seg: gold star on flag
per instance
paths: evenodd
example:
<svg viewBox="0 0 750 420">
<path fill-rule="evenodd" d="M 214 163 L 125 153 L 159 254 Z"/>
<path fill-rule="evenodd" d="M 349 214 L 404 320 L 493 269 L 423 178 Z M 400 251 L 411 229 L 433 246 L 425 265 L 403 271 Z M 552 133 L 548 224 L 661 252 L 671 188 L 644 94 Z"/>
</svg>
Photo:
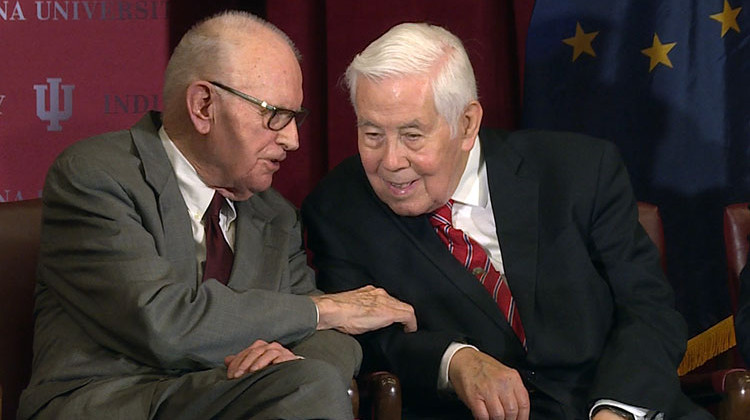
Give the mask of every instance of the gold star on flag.
<svg viewBox="0 0 750 420">
<path fill-rule="evenodd" d="M 596 56 L 591 44 L 593 39 L 597 36 L 599 32 L 584 33 L 579 22 L 577 22 L 575 36 L 570 38 L 564 39 L 562 42 L 573 47 L 573 52 L 572 63 L 584 52 L 594 57 Z"/>
<path fill-rule="evenodd" d="M 732 9 L 728 1 L 729 0 L 724 0 L 724 7 L 722 12 L 714 15 L 710 15 L 710 18 L 715 20 L 721 22 L 722 28 L 721 37 L 723 38 L 729 29 L 733 29 L 739 33 L 740 31 L 737 21 L 737 17 L 742 8 L 743 7 L 737 7 L 736 9 Z"/>
<path fill-rule="evenodd" d="M 671 68 L 673 67 L 668 55 L 671 50 L 676 44 L 676 42 L 664 44 L 660 41 L 657 34 L 654 34 L 652 47 L 641 50 L 642 53 L 650 58 L 650 64 L 649 73 L 659 64 L 665 65 Z"/>
</svg>

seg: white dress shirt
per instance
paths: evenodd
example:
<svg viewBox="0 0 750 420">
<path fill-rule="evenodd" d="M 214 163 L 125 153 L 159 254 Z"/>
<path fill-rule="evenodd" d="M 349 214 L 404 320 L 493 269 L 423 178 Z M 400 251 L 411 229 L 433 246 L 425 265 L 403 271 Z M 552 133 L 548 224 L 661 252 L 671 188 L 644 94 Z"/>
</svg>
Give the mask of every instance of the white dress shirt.
<svg viewBox="0 0 750 420">
<path fill-rule="evenodd" d="M 203 264 L 206 258 L 205 230 L 203 217 L 213 197 L 215 190 L 207 186 L 198 175 L 195 169 L 173 143 L 162 126 L 158 133 L 177 179 L 178 186 L 187 207 L 196 246 L 196 260 L 198 275 L 198 280 L 202 279 L 203 271 Z M 220 211 L 219 223 L 225 238 L 231 249 L 234 250 L 236 210 L 232 201 L 225 198 L 226 203 Z"/>
</svg>

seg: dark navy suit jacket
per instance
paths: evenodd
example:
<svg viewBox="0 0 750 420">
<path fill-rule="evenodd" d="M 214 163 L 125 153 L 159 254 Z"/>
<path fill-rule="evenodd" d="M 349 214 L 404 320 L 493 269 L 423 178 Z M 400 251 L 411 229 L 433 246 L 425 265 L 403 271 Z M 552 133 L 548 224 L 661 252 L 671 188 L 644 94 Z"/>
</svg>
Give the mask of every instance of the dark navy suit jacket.
<svg viewBox="0 0 750 420">
<path fill-rule="evenodd" d="M 636 202 L 626 170 L 616 149 L 611 143 L 575 134 L 538 131 L 503 132 L 482 129 L 480 137 L 505 272 L 526 332 L 529 352 L 525 352 L 495 304 L 482 285 L 456 261 L 439 240 L 425 215 L 410 218 L 396 215 L 375 196 L 357 155 L 343 162 L 325 178 L 303 204 L 303 220 L 319 274 L 318 287 L 328 291 L 347 290 L 367 284 L 376 285 L 414 306 L 420 330 L 409 335 L 396 326 L 360 337 L 370 362 L 378 361 L 401 377 L 407 406 L 413 392 L 430 405 L 436 404 L 438 365 L 447 346 L 454 341 L 470 343 L 505 364 L 519 370 L 535 401 L 543 396 L 557 402 L 567 418 L 584 418 L 592 401 L 607 398 L 680 416 L 695 409 L 681 392 L 676 370 L 686 347 L 686 325 L 673 306 L 673 293 L 661 270 L 657 250 L 639 224 Z"/>
</svg>

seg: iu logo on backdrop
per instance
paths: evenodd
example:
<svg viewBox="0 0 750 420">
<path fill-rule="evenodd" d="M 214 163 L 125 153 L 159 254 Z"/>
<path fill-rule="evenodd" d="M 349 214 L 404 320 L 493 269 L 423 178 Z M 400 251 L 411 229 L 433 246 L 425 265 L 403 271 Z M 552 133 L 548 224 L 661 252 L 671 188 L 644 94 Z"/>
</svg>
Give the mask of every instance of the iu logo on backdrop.
<svg viewBox="0 0 750 420">
<path fill-rule="evenodd" d="M 68 119 L 72 116 L 73 106 L 73 91 L 76 85 L 61 85 L 62 78 L 46 78 L 48 84 L 33 85 L 36 92 L 36 115 L 43 121 L 48 121 L 47 131 L 61 131 L 62 127 L 59 123 Z M 60 90 L 62 90 L 63 96 L 63 107 L 60 109 Z M 49 104 L 47 104 L 47 91 L 49 91 Z"/>
</svg>

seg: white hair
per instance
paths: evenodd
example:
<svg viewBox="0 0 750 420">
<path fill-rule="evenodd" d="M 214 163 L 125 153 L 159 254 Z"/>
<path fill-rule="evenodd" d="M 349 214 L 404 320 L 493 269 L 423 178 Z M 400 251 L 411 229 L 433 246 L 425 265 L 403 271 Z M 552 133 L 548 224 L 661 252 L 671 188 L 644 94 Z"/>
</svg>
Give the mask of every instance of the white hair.
<svg viewBox="0 0 750 420">
<path fill-rule="evenodd" d="M 459 119 L 468 103 L 478 98 L 475 76 L 467 54 L 460 39 L 442 27 L 423 23 L 402 23 L 392 28 L 373 42 L 353 59 L 345 73 L 345 81 L 349 89 L 350 99 L 356 111 L 356 95 L 357 81 L 360 76 L 376 82 L 389 78 L 416 75 L 435 75 L 431 78 L 434 103 L 437 111 L 450 125 L 452 138 L 457 134 Z"/>
<path fill-rule="evenodd" d="M 209 78 L 223 75 L 228 72 L 222 70 L 231 63 L 231 58 L 242 43 L 262 31 L 269 31 L 287 43 L 299 61 L 301 55 L 289 37 L 274 25 L 248 12 L 231 10 L 222 12 L 198 22 L 188 30 L 172 53 L 164 75 L 163 99 L 165 111 L 178 108 L 175 101 L 184 101 L 184 91 L 190 83 L 203 78 Z"/>
</svg>

